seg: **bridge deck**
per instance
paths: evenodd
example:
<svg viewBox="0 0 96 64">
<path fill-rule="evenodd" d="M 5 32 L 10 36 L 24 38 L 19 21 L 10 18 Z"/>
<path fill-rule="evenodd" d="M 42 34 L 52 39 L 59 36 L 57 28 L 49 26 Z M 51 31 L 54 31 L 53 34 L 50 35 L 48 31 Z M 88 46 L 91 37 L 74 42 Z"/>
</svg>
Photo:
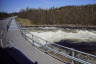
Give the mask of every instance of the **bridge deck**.
<svg viewBox="0 0 96 64">
<path fill-rule="evenodd" d="M 10 23 L 7 23 L 6 26 L 4 25 L 5 28 L 3 28 L 3 24 L 0 28 L 6 29 L 1 31 L 0 32 L 0 37 L 1 35 L 0 40 L 0 44 L 2 48 L 6 47 L 7 44 L 8 47 L 12 46 L 11 49 L 12 47 L 15 48 L 21 52 L 29 59 L 33 62 L 37 61 L 38 63 L 39 64 L 67 64 L 65 63 L 64 63 L 54 58 L 43 52 L 42 52 L 38 49 L 32 45 L 32 44 L 25 40 L 25 39 L 24 37 L 23 39 L 24 35 L 22 37 L 22 35 L 19 29 L 22 29 L 17 26 L 18 24 L 17 22 L 17 25 L 14 17 L 12 18 L 8 19 L 10 20 L 6 19 L 6 23 L 7 21 L 11 21 L 11 26 Z M 60 52 L 59 54 L 66 57 L 70 59 L 72 59 L 72 60 L 73 63 L 71 64 L 75 63 L 73 61 L 74 60 L 75 61 L 79 61 L 80 63 L 87 64 L 92 64 L 88 62 L 90 61 L 87 62 L 83 60 L 79 59 L 78 60 L 79 56 L 78 58 L 76 56 L 76 59 L 73 52 L 75 51 L 75 50 L 67 48 L 68 50 L 72 51 L 72 56 L 67 55 L 67 57 L 64 53 Z M 47 46 L 48 50 L 50 49 L 52 51 L 56 53 L 60 51 L 54 49 Z M 77 52 L 81 54 L 87 55 L 86 54 L 89 56 L 91 55 L 89 54 L 78 51 L 75 52 Z M 8 44 L 8 40 L 10 43 L 11 44 Z M 58 46 L 55 44 L 54 44 L 54 45 Z M 66 49 L 65 46 L 64 48 Z M 3 38 L 2 36 L 3 34 Z M 14 56 L 13 54 L 12 56 Z M 93 55 L 92 56 L 93 58 Z"/>
<path fill-rule="evenodd" d="M 22 36 L 19 30 L 11 30 L 10 31 L 11 27 L 8 32 L 7 35 L 7 39 L 8 37 L 9 41 L 13 42 L 12 43 L 11 42 L 12 46 L 16 48 L 22 52 L 23 52 L 23 55 L 24 53 L 26 57 L 27 57 L 34 62 L 36 61 L 40 64 L 65 64 L 60 61 L 42 52 L 36 48 L 34 47 L 29 43 L 27 43 L 29 42 L 25 40 Z M 16 22 L 14 21 L 13 21 L 14 23 Z M 16 26 L 16 25 L 15 24 L 15 26 Z"/>
</svg>

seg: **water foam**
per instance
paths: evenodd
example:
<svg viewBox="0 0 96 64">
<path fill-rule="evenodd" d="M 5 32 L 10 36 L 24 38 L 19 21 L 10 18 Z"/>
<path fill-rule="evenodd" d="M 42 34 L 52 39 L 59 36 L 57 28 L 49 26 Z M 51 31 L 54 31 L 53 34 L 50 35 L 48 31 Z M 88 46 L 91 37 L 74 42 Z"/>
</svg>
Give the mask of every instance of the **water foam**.
<svg viewBox="0 0 96 64">
<path fill-rule="evenodd" d="M 73 43 L 84 42 L 96 42 L 96 33 L 91 31 L 85 30 L 76 30 L 76 32 L 70 32 L 72 31 L 68 32 L 60 30 L 54 32 L 53 31 L 41 32 L 29 32 L 32 34 L 42 38 L 43 39 L 44 39 L 53 43 L 54 42 L 58 42 L 62 40 L 71 40 L 75 42 Z M 31 37 L 30 34 L 29 36 Z M 28 34 L 27 33 L 27 35 L 28 35 Z"/>
</svg>

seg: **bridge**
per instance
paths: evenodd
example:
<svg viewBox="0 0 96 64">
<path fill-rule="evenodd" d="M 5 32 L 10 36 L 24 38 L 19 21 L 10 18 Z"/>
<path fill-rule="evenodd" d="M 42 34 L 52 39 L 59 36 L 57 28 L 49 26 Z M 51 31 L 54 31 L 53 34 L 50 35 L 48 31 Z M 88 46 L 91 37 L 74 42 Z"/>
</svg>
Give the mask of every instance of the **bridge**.
<svg viewBox="0 0 96 64">
<path fill-rule="evenodd" d="M 37 62 L 39 64 L 69 64 L 67 63 L 72 64 L 96 64 L 96 56 L 91 54 L 79 51 L 72 48 L 69 48 L 61 45 L 55 44 L 50 44 L 50 42 L 43 39 L 30 33 L 26 30 L 23 30 L 22 26 L 15 20 L 15 17 L 12 17 L 8 18 L 4 20 L 0 20 L 0 30 L 1 28 L 0 35 L 0 47 L 3 48 L 14 48 L 20 51 L 29 59 L 34 63 L 35 62 Z M 40 42 L 40 41 L 47 44 L 43 45 Z M 30 37 L 27 35 L 25 34 L 29 34 L 33 37 Z"/>
</svg>

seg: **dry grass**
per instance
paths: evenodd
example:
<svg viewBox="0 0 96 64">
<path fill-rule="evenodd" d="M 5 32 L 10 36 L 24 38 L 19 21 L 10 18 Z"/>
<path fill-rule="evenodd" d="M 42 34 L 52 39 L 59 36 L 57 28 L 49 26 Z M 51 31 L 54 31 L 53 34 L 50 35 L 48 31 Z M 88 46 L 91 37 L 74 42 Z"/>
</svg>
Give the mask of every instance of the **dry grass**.
<svg viewBox="0 0 96 64">
<path fill-rule="evenodd" d="M 31 26 L 32 25 L 32 21 L 31 21 L 28 19 L 20 18 L 16 18 L 17 21 L 23 26 Z"/>
</svg>

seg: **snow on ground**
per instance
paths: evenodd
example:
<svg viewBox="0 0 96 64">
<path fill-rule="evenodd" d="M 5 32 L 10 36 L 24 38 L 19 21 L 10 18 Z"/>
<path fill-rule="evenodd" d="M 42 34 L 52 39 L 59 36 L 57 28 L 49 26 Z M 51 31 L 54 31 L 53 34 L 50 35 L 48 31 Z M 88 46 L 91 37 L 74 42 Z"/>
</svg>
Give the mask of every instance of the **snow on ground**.
<svg viewBox="0 0 96 64">
<path fill-rule="evenodd" d="M 93 32 L 94 31 L 82 30 L 77 30 L 74 32 L 70 31 L 70 32 L 59 30 L 57 31 L 50 31 L 42 32 L 44 31 L 38 32 L 29 32 L 32 34 L 42 38 L 43 39 L 44 39 L 53 43 L 54 42 L 58 42 L 62 40 L 71 40 L 75 42 L 73 43 L 82 42 L 96 42 L 96 32 L 95 31 Z M 30 34 L 26 34 L 30 37 L 32 36 Z M 46 43 L 41 43 L 44 44 Z"/>
</svg>

